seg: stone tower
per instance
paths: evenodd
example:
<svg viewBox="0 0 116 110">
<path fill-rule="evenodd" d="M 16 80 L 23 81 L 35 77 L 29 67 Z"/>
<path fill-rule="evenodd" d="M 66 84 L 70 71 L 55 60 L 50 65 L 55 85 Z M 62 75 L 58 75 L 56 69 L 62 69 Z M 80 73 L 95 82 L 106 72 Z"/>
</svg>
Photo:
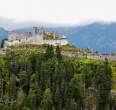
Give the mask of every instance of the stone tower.
<svg viewBox="0 0 116 110">
<path fill-rule="evenodd" d="M 33 27 L 32 31 L 32 35 L 35 36 L 39 34 L 40 35 L 44 34 L 43 33 L 43 28 Z"/>
<path fill-rule="evenodd" d="M 38 27 L 33 27 L 32 31 L 32 35 L 35 36 L 38 34 Z"/>
<path fill-rule="evenodd" d="M 43 44 L 43 32 L 42 28 L 34 27 L 33 27 L 32 31 L 32 35 L 34 40 L 36 44 Z"/>
</svg>

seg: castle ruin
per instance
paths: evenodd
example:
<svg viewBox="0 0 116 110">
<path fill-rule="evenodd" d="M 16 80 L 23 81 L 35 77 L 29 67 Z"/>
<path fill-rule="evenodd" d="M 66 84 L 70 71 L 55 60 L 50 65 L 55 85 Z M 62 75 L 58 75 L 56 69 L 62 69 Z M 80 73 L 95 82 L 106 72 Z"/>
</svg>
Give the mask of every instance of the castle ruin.
<svg viewBox="0 0 116 110">
<path fill-rule="evenodd" d="M 45 32 L 44 29 L 36 27 L 33 27 L 32 30 L 32 32 L 19 33 L 12 31 L 14 32 L 10 32 L 7 40 L 5 40 L 4 45 L 5 49 L 6 48 L 9 46 L 21 45 L 22 43 L 22 45 L 26 44 L 30 44 L 41 45 L 46 44 L 55 46 L 60 45 L 67 45 L 68 43 L 67 37 L 66 36 L 62 36 L 62 37 L 57 34 L 53 32 L 52 33 L 50 32 Z"/>
</svg>

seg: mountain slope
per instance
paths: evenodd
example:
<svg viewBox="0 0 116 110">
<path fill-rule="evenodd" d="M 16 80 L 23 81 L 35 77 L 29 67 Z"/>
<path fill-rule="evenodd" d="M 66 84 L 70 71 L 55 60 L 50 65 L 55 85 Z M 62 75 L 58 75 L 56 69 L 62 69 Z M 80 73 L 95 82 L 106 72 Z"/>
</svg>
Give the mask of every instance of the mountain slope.
<svg viewBox="0 0 116 110">
<path fill-rule="evenodd" d="M 77 31 L 73 31 L 70 35 L 71 39 L 71 42 L 75 45 L 79 47 L 85 48 L 87 47 L 94 51 L 105 52 L 116 52 L 116 24 L 99 24 L 95 23 L 95 24 L 88 25 L 83 27 L 77 28 Z"/>
<path fill-rule="evenodd" d="M 0 43 L 1 41 L 1 40 L 7 37 L 8 35 L 8 31 L 4 30 L 6 29 L 0 28 Z"/>
</svg>

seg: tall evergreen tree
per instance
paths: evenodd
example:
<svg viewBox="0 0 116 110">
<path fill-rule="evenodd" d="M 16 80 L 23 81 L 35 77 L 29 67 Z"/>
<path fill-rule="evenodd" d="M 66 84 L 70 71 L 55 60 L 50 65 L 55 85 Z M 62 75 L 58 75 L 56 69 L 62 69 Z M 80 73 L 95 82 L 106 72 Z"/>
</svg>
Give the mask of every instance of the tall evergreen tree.
<svg viewBox="0 0 116 110">
<path fill-rule="evenodd" d="M 48 45 L 45 53 L 45 58 L 46 60 L 50 58 L 54 57 L 54 49 L 52 45 Z"/>
<path fill-rule="evenodd" d="M 62 60 L 61 50 L 59 46 L 57 46 L 56 49 L 56 57 L 60 63 L 61 59 Z"/>
<path fill-rule="evenodd" d="M 41 105 L 44 110 L 52 110 L 53 103 L 52 100 L 52 96 L 50 88 L 46 88 L 48 89 L 45 89 L 45 91 L 43 95 L 42 105 L 41 103 Z"/>
</svg>

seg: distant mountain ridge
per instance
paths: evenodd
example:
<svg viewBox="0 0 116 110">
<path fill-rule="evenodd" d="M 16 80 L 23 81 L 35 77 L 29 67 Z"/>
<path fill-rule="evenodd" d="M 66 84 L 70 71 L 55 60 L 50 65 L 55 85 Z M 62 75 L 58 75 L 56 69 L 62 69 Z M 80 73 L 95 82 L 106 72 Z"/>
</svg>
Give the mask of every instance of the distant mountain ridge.
<svg viewBox="0 0 116 110">
<path fill-rule="evenodd" d="M 7 34 L 9 32 L 3 28 L 0 27 L 0 35 L 5 34 Z"/>
<path fill-rule="evenodd" d="M 94 51 L 105 52 L 116 52 L 116 23 L 109 23 L 111 24 L 103 23 L 94 23 L 90 24 L 83 26 L 66 27 L 59 27 L 49 28 L 45 28 L 45 30 L 49 31 L 53 31 L 58 33 L 62 35 L 66 35 L 68 38 L 71 44 L 75 45 L 76 47 L 83 48 L 88 48 Z M 31 31 L 32 27 L 28 27 L 30 28 L 24 28 L 15 30 L 15 31 L 20 32 L 26 32 Z"/>
<path fill-rule="evenodd" d="M 8 31 L 3 28 L 0 28 L 0 43 L 1 41 L 1 40 L 7 37 L 8 35 Z"/>
</svg>

